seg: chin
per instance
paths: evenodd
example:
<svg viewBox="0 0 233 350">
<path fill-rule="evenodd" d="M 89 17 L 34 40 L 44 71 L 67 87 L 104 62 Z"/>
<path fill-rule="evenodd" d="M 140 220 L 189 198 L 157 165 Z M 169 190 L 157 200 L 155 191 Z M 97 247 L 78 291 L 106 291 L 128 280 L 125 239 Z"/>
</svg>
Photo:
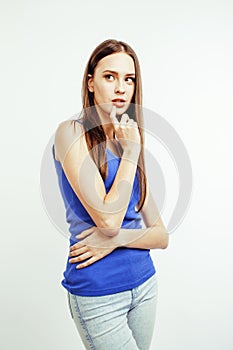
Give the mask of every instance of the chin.
<svg viewBox="0 0 233 350">
<path fill-rule="evenodd" d="M 116 115 L 118 115 L 118 116 L 123 114 L 124 112 L 125 114 L 126 109 L 124 108 L 116 108 Z"/>
<path fill-rule="evenodd" d="M 127 106 L 120 108 L 116 108 L 116 113 L 118 116 L 123 114 L 128 110 L 129 106 Z"/>
</svg>

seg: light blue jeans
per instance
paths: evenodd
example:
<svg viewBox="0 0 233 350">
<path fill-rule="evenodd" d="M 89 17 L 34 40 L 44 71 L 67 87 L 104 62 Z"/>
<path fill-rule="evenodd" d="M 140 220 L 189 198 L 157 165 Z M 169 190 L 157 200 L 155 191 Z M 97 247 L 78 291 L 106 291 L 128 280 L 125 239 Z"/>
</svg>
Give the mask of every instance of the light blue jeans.
<svg viewBox="0 0 233 350">
<path fill-rule="evenodd" d="M 157 275 L 155 274 L 145 282 L 139 286 L 130 290 L 104 296 L 80 296 L 74 295 L 68 292 L 68 301 L 71 314 L 86 349 L 99 350 L 149 350 L 153 334 L 155 320 L 158 289 L 157 284 Z"/>
</svg>

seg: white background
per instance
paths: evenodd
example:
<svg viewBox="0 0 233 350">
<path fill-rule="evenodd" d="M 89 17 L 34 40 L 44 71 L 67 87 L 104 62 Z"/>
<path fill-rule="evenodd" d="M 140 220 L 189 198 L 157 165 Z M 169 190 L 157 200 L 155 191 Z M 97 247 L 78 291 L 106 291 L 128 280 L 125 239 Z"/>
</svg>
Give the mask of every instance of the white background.
<svg viewBox="0 0 233 350">
<path fill-rule="evenodd" d="M 45 350 L 84 349 L 69 313 L 65 289 L 60 285 L 67 255 L 68 242 L 51 223 L 44 209 L 40 194 L 40 168 L 44 151 L 59 122 L 79 112 L 81 107 L 81 82 L 85 65 L 93 49 L 105 39 L 112 38 L 125 41 L 133 47 L 140 60 L 143 80 L 144 106 L 153 110 L 167 120 L 182 138 L 191 159 L 194 177 L 192 201 L 184 221 L 170 237 L 170 246 L 165 250 L 152 251 L 152 255 L 159 275 L 159 299 L 156 325 L 152 347 L 158 350 L 231 350 L 233 346 L 232 324 L 233 320 L 232 237 L 233 231 L 231 226 L 232 192 L 233 71 L 232 67 L 233 57 L 232 39 L 233 35 L 233 2 L 225 0 L 200 1 L 174 0 L 143 1 L 138 4 L 134 1 L 118 1 L 112 4 L 108 1 L 46 1 L 0 0 L 1 68 L 1 192 L 1 250 L 0 255 L 1 277 L 0 348 L 6 350 Z M 165 168 L 164 172 L 171 189 L 171 180 Z M 169 215 L 165 213 L 164 221 L 168 220 Z"/>
</svg>

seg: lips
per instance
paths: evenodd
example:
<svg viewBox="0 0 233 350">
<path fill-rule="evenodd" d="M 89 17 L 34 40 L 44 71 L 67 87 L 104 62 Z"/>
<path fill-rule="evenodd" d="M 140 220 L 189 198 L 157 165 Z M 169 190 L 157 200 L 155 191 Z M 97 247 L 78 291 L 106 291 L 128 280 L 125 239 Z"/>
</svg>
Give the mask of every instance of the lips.
<svg viewBox="0 0 233 350">
<path fill-rule="evenodd" d="M 118 98 L 111 101 L 114 103 L 112 104 L 119 108 L 123 107 L 125 105 L 126 101 L 123 99 Z"/>
</svg>

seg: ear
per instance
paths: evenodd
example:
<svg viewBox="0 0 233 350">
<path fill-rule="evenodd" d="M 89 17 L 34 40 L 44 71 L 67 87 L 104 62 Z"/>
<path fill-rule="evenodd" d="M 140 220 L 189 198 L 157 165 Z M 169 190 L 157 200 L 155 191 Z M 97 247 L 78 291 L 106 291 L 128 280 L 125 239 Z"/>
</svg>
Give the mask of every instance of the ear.
<svg viewBox="0 0 233 350">
<path fill-rule="evenodd" d="M 94 91 L 93 76 L 90 74 L 88 74 L 88 88 L 90 92 L 94 92 Z"/>
</svg>

